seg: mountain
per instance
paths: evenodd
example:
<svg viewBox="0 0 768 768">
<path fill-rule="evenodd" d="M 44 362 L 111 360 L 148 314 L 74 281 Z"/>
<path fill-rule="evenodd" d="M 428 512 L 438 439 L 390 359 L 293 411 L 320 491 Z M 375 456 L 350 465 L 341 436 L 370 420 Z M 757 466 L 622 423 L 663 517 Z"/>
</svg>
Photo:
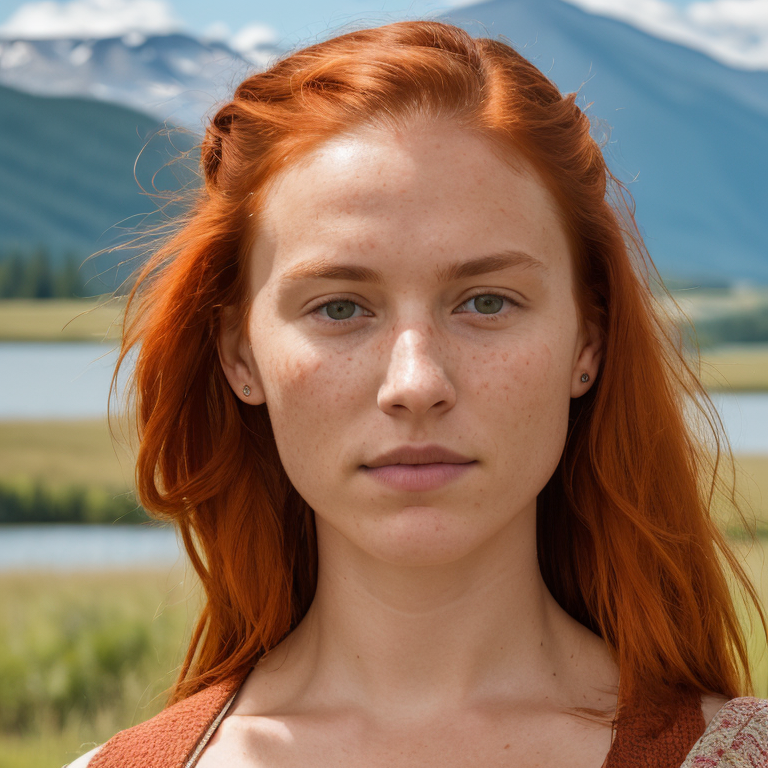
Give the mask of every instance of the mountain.
<svg viewBox="0 0 768 768">
<path fill-rule="evenodd" d="M 221 41 L 203 41 L 181 33 L 150 35 L 130 33 L 113 38 L 12 39 L 0 40 L 0 84 L 38 95 L 51 96 L 79 96 L 114 102 L 199 131 L 202 116 L 251 70 L 263 68 L 279 52 L 271 43 L 261 42 L 239 53 Z"/>
<path fill-rule="evenodd" d="M 605 150 L 611 167 L 628 186 L 637 204 L 636 215 L 652 257 L 664 274 L 686 277 L 721 277 L 768 282 L 768 194 L 768 72 L 733 69 L 687 47 L 654 37 L 621 21 L 589 13 L 561 0 L 495 0 L 456 10 L 444 17 L 478 36 L 504 37 L 556 82 L 563 92 L 579 92 L 579 103 L 610 126 L 610 141 Z M 605 125 L 596 125 L 597 135 L 605 131 Z"/>
<path fill-rule="evenodd" d="M 140 189 L 152 190 L 153 175 L 156 189 L 176 191 L 195 178 L 183 164 L 167 167 L 170 160 L 191 147 L 196 137 L 177 131 L 168 132 L 154 119 L 125 107 L 89 99 L 39 97 L 0 86 L 0 250 L 7 253 L 15 248 L 28 252 L 42 244 L 59 260 L 68 251 L 82 258 L 125 239 L 146 216 L 157 218 L 158 204 Z M 113 264 L 126 258 L 126 253 L 102 256 L 86 266 L 87 276 L 108 271 Z M 108 275 L 106 289 L 114 287 L 115 274 Z"/>
<path fill-rule="evenodd" d="M 579 102 L 595 120 L 596 136 L 611 128 L 605 152 L 613 171 L 626 182 L 637 203 L 637 217 L 650 251 L 663 274 L 686 279 L 750 280 L 768 283 L 768 241 L 766 183 L 768 176 L 768 71 L 734 69 L 683 45 L 656 37 L 617 19 L 593 14 L 562 0 L 494 0 L 456 9 L 444 17 L 477 35 L 504 36 L 567 92 L 579 91 Z M 0 40 L 0 83 L 37 96 L 0 88 L 0 249 L 10 241 L 47 242 L 56 250 L 73 247 L 87 254 L 104 247 L 118 221 L 156 208 L 133 181 L 133 163 L 148 136 L 155 136 L 139 162 L 145 181 L 175 153 L 158 129 L 165 119 L 201 132 L 203 117 L 250 71 L 264 66 L 280 52 L 266 41 L 239 52 L 226 44 L 198 40 L 182 33 L 149 35 L 130 34 L 106 39 Z"/>
</svg>

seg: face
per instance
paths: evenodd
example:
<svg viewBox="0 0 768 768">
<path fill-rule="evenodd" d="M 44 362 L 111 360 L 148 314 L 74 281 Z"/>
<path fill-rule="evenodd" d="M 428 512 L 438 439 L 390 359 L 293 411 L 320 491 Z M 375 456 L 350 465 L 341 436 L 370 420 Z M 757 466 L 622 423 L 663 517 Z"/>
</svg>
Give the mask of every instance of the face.
<svg viewBox="0 0 768 768">
<path fill-rule="evenodd" d="M 573 292 L 570 250 L 551 195 L 520 158 L 511 167 L 484 140 L 452 126 L 434 124 L 402 130 L 367 129 L 328 141 L 307 158 L 283 172 L 268 191 L 251 260 L 252 299 L 245 337 L 222 332 L 220 358 L 235 393 L 253 406 L 266 402 L 282 462 L 292 483 L 316 512 L 319 538 L 331 535 L 369 555 L 393 563 L 444 564 L 466 556 L 507 529 L 531 529 L 537 496 L 555 470 L 565 443 L 570 399 L 584 394 L 591 384 L 581 382 L 583 372 L 596 379 L 600 341 L 580 326 Z"/>
</svg>

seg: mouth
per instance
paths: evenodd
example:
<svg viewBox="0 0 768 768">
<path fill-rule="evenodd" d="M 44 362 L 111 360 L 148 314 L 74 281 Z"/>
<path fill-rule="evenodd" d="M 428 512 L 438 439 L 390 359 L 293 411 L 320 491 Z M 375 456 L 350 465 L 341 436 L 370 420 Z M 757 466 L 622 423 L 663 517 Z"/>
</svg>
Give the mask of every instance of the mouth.
<svg viewBox="0 0 768 768">
<path fill-rule="evenodd" d="M 395 490 L 421 492 L 437 489 L 457 479 L 466 473 L 477 461 L 449 449 L 434 445 L 425 446 L 404 446 L 385 453 L 361 466 L 362 470 L 373 479 Z"/>
<path fill-rule="evenodd" d="M 372 469 L 393 465 L 409 465 L 416 466 L 432 464 L 453 464 L 460 465 L 474 463 L 473 459 L 439 445 L 425 445 L 421 446 L 402 446 L 386 452 L 361 466 Z"/>
</svg>

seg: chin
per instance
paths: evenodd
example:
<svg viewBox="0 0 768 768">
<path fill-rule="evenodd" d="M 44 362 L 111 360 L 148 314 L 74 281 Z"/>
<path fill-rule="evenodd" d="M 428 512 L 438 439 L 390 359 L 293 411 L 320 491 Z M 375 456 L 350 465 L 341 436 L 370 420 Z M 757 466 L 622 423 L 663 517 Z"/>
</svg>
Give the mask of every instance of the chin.
<svg viewBox="0 0 768 768">
<path fill-rule="evenodd" d="M 370 555 L 391 564 L 417 567 L 445 565 L 460 560 L 468 555 L 483 542 L 482 532 L 474 523 L 470 530 L 465 521 L 458 520 L 441 510 L 431 507 L 410 506 L 393 515 L 379 520 L 366 531 L 365 542 L 358 542 Z"/>
</svg>

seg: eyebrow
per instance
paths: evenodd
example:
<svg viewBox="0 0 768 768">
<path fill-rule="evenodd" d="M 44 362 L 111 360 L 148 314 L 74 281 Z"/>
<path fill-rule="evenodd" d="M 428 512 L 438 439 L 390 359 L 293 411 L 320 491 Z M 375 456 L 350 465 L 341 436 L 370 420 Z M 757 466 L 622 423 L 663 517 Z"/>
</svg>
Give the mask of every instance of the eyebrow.
<svg viewBox="0 0 768 768">
<path fill-rule="evenodd" d="M 513 250 L 501 252 L 482 256 L 465 261 L 457 262 L 437 270 L 436 275 L 438 281 L 445 283 L 515 267 L 530 268 L 547 274 L 548 269 L 544 263 L 525 252 Z M 281 279 L 285 282 L 293 282 L 312 279 L 331 279 L 380 284 L 385 281 L 381 272 L 367 267 L 332 263 L 326 260 L 299 263 L 287 271 Z"/>
</svg>

